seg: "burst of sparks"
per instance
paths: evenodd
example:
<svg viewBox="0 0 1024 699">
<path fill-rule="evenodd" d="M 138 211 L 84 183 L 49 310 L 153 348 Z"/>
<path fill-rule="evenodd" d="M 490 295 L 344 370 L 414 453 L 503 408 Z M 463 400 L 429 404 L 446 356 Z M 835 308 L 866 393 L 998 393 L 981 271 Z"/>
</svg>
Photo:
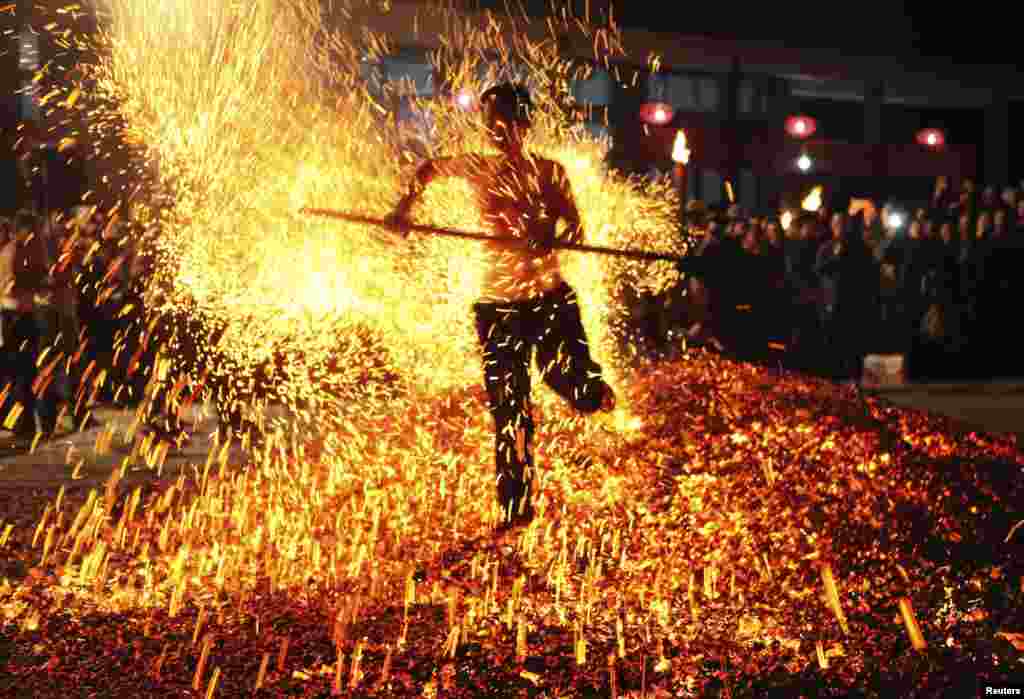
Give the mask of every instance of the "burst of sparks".
<svg viewBox="0 0 1024 699">
<path fill-rule="evenodd" d="M 713 611 L 732 610 L 735 637 L 775 639 L 799 649 L 801 641 L 784 636 L 772 605 L 748 605 L 747 598 L 797 606 L 822 585 L 815 567 L 841 533 L 807 531 L 782 485 L 806 489 L 801 458 L 838 457 L 838 444 L 815 433 L 809 414 L 747 425 L 732 405 L 756 372 L 706 358 L 685 373 L 639 379 L 622 366 L 619 285 L 662 289 L 677 280 L 669 267 L 565 253 L 562 271 L 577 290 L 593 352 L 626 402 L 601 427 L 575 415 L 543 389 L 535 389 L 538 519 L 511 543 L 523 571 L 498 572 L 509 551 L 481 551 L 470 563 L 469 595 L 461 596 L 433 578 L 418 587 L 414 568 L 453 543 L 469 540 L 494 523 L 493 430 L 480 385 L 482 370 L 469 307 L 481 290 L 486 249 L 440 238 L 419 238 L 408 247 L 386 244 L 365 227 L 301 218 L 302 206 L 321 206 L 380 216 L 390 212 L 412 172 L 412 146 L 387 125 L 390 94 L 362 81 L 363 65 L 392 50 L 387 39 L 329 22 L 314 2 L 270 1 L 105 0 L 105 56 L 94 73 L 93 94 L 70 92 L 64 105 L 89 108 L 101 131 L 118 125 L 141 149 L 169 204 L 135 203 L 137 215 L 160 223 L 152 243 L 159 265 L 144 326 L 176 314 L 185 328 L 163 354 L 196 351 L 199 359 L 185 368 L 167 362 L 161 380 L 178 396 L 189 383 L 218 385 L 227 399 L 252 402 L 259 371 L 273 373 L 271 400 L 287 404 L 319 437 L 272 428 L 246 470 L 230 469 L 226 445 L 213 448 L 207 462 L 146 503 L 139 489 L 118 501 L 128 462 L 74 514 L 59 499 L 40 519 L 31 542 L 64 588 L 113 610 L 165 608 L 174 616 L 191 604 L 244 607 L 257 590 L 286 591 L 305 598 L 350 595 L 342 609 L 330 604 L 336 644 L 363 607 L 405 609 L 401 635 L 387 641 L 384 677 L 407 640 L 410 607 L 427 600 L 448 606 L 448 626 L 437 646 L 452 655 L 472 636 L 503 628 L 512 635 L 517 654 L 525 657 L 532 623 L 572 628 L 573 654 L 581 666 L 593 661 L 592 641 L 615 639 L 620 657 L 657 643 L 656 674 L 669 670 L 662 643 L 696 635 Z M 537 113 L 531 147 L 565 165 L 592 244 L 683 251 L 674 216 L 679 201 L 668 182 L 645 192 L 601 166 L 608 144 L 592 140 L 564 108 L 572 72 L 552 43 L 501 32 L 497 20 L 481 29 L 448 15 L 448 33 L 433 59 L 445 82 L 475 95 L 515 64 L 536 89 Z M 476 114 L 447 99 L 413 103 L 431 125 L 430 141 L 416 146 L 433 155 L 487 150 Z M 844 463 L 815 494 L 832 508 L 839 488 L 875 493 L 892 462 L 862 434 L 842 446 Z M 442 182 L 430 188 L 415 215 L 430 224 L 478 231 L 483 224 L 464 183 Z M 204 612 L 191 630 L 192 643 L 201 649 L 192 689 L 214 691 L 221 672 L 204 673 L 211 643 Z M 844 630 L 853 584 L 825 565 L 826 602 Z M 661 415 L 667 392 L 696 395 L 701 376 L 712 376 L 694 415 Z M 148 438 L 137 443 L 132 458 L 159 469 L 169 448 Z M 790 516 L 778 523 L 745 500 L 754 490 Z M 818 641 L 814 650 L 822 668 L 845 651 Z M 717 465 L 758 463 L 730 484 Z M 350 688 L 361 681 L 362 642 L 351 657 Z M 900 607 L 917 646 L 922 634 L 908 601 Z M 335 5 L 333 19 L 368 9 L 353 0 Z M 642 420 L 627 400 L 642 387 L 646 403 Z M 289 663 L 287 635 L 276 650 L 279 671 Z M 687 466 L 663 484 L 667 458 Z M 341 690 L 341 655 L 327 671 Z M 595 32 L 594 44 L 608 50 L 615 38 Z M 264 653 L 256 684 L 263 685 L 271 658 Z M 952 447 L 936 437 L 929 450 L 952 453 Z M 782 387 L 793 395 L 807 389 L 794 380 Z M 96 452 L 108 451 L 113 435 L 103 435 Z"/>
</svg>

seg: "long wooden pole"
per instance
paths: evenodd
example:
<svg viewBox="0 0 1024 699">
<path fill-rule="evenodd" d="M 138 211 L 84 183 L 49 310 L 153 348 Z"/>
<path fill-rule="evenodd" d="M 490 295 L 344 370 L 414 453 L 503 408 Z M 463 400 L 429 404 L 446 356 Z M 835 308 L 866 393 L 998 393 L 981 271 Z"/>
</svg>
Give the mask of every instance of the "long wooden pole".
<svg viewBox="0 0 1024 699">
<path fill-rule="evenodd" d="M 566 250 L 607 255 L 645 261 L 664 261 L 681 263 L 688 258 L 682 256 L 638 250 L 629 250 L 592 245 L 555 242 L 553 249 Z M 498 241 L 523 242 L 520 238 L 493 236 L 484 233 L 470 232 L 413 223 L 402 223 L 402 229 L 433 235 L 483 241 Z M 300 213 L 391 229 L 396 229 L 396 225 L 392 221 L 330 209 L 310 208 L 302 208 Z"/>
</svg>

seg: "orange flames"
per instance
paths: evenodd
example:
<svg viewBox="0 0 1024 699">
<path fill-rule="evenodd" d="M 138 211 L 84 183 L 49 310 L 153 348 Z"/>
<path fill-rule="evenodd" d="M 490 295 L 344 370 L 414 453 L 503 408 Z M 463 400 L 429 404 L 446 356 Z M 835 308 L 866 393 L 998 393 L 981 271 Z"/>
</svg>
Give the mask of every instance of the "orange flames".
<svg viewBox="0 0 1024 699">
<path fill-rule="evenodd" d="M 672 158 L 674 162 L 684 165 L 688 163 L 691 153 L 690 149 L 687 146 L 687 141 L 684 129 L 680 129 L 677 133 L 674 143 L 672 153 Z"/>
<path fill-rule="evenodd" d="M 813 188 L 811 192 L 804 198 L 801 205 L 804 210 L 810 212 L 817 212 L 821 207 L 823 202 L 822 197 L 823 191 L 823 187 L 819 185 Z"/>
</svg>

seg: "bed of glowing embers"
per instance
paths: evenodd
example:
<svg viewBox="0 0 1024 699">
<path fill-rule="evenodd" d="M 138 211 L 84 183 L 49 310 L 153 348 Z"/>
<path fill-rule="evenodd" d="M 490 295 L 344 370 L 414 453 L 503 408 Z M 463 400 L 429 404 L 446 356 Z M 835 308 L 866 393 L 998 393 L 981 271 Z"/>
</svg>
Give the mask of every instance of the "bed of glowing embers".
<svg viewBox="0 0 1024 699">
<path fill-rule="evenodd" d="M 176 483 L 130 489 L 113 477 L 106 489 L 10 493 L 1 526 L 3 573 L 0 586 L 0 690 L 5 696 L 650 696 L 974 696 L 979 681 L 1019 681 L 1024 673 L 1024 586 L 1021 452 L 1012 439 L 965 431 L 949 421 L 886 405 L 851 388 L 691 351 L 679 360 L 637 368 L 624 378 L 620 403 L 630 406 L 612 428 L 576 418 L 554 400 L 537 401 L 537 518 L 529 527 L 494 536 L 492 422 L 477 389 L 424 402 L 410 401 L 401 426 L 360 422 L 357 410 L 315 441 L 268 442 L 244 468 L 231 467 L 218 451 Z"/>
</svg>

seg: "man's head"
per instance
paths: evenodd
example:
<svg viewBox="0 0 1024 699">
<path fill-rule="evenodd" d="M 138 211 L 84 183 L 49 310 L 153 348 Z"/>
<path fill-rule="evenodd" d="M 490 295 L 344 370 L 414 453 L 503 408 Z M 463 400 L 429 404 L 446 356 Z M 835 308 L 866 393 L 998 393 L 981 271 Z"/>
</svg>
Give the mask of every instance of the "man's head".
<svg viewBox="0 0 1024 699">
<path fill-rule="evenodd" d="M 503 83 L 490 88 L 481 95 L 481 102 L 484 112 L 485 124 L 496 145 L 503 150 L 515 150 L 521 147 L 524 133 L 529 129 L 532 119 L 532 103 L 528 90 L 521 85 L 510 83 Z"/>
<path fill-rule="evenodd" d="M 909 238 L 913 240 L 917 240 L 921 239 L 922 233 L 922 221 L 919 219 L 914 219 L 909 223 L 908 234 Z"/>
<path fill-rule="evenodd" d="M 1013 209 L 1017 209 L 1018 197 L 1018 193 L 1016 189 L 1012 187 L 1007 187 L 1003 189 L 1001 196 L 1004 205 Z"/>
</svg>

